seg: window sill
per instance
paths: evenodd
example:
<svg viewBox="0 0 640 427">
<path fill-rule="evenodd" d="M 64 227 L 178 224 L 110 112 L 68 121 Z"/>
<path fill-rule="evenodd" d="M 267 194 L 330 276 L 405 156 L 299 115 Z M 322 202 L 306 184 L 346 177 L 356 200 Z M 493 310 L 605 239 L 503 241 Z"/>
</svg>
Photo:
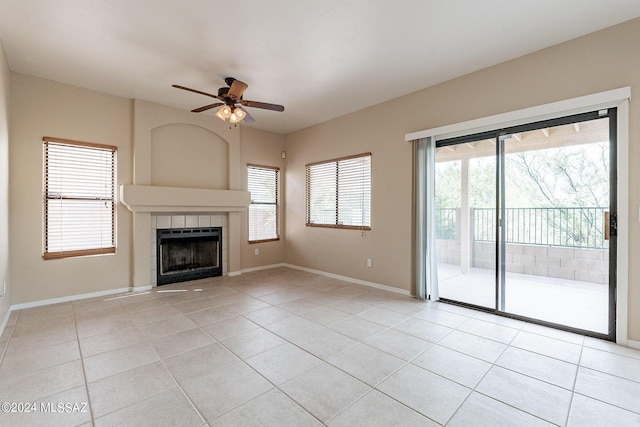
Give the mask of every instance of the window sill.
<svg viewBox="0 0 640 427">
<path fill-rule="evenodd" d="M 327 224 L 323 224 L 307 223 L 306 226 L 309 227 L 332 228 L 357 230 L 366 231 L 372 230 L 370 226 L 355 226 L 345 225 Z"/>
</svg>

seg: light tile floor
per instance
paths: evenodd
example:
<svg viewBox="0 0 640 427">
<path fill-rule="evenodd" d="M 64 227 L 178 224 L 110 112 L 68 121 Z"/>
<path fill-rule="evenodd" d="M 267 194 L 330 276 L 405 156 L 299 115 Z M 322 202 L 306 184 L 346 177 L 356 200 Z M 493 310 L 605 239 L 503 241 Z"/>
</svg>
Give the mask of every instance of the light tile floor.
<svg viewBox="0 0 640 427">
<path fill-rule="evenodd" d="M 9 409 L 32 412 L 0 412 L 0 426 L 56 426 L 317 426 L 528 426 L 640 426 L 640 351 L 606 342 L 440 303 L 425 303 L 406 296 L 291 269 L 279 268 L 229 277 L 161 287 L 150 292 L 66 303 L 14 312 L 0 340 L 0 402 L 15 402 Z"/>
</svg>

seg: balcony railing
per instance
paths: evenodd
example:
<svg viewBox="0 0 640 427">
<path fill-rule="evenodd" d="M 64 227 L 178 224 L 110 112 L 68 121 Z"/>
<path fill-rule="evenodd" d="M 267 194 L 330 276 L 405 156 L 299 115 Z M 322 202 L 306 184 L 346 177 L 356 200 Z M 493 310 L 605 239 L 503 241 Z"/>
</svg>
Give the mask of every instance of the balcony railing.
<svg viewBox="0 0 640 427">
<path fill-rule="evenodd" d="M 604 214 L 607 208 L 601 207 L 561 207 L 557 208 L 505 208 L 505 243 L 601 249 L 608 247 L 608 241 L 604 239 Z M 471 237 L 475 241 L 496 241 L 496 208 L 470 208 Z M 460 229 L 460 208 L 455 208 L 436 209 L 436 234 L 438 239 L 453 240 Z"/>
</svg>

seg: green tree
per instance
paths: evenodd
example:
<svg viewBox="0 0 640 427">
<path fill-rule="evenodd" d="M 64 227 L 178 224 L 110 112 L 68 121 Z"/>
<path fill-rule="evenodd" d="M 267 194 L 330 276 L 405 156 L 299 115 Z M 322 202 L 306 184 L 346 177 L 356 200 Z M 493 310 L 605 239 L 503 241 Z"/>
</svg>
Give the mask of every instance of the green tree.
<svg viewBox="0 0 640 427">
<path fill-rule="evenodd" d="M 600 207 L 607 206 L 609 202 L 609 154 L 607 142 L 577 145 L 509 154 L 506 158 L 507 191 L 511 200 L 510 206 L 534 207 Z"/>
<path fill-rule="evenodd" d="M 435 182 L 436 190 L 436 207 L 440 209 L 447 208 L 459 208 L 461 201 L 461 163 L 459 159 L 453 161 L 441 162 L 436 164 Z"/>
</svg>

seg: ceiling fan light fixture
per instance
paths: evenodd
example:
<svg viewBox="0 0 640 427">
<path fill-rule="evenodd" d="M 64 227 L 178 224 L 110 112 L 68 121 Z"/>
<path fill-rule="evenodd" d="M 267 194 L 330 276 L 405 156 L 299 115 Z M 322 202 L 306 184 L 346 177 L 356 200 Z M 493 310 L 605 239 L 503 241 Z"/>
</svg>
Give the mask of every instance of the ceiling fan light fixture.
<svg viewBox="0 0 640 427">
<path fill-rule="evenodd" d="M 220 118 L 221 120 L 226 121 L 227 118 L 231 118 L 232 114 L 232 110 L 231 109 L 228 105 L 224 105 L 216 112 L 216 116 Z"/>
<path fill-rule="evenodd" d="M 235 111 L 231 114 L 230 118 L 230 122 L 235 124 L 236 123 L 237 123 L 242 120 L 240 119 L 239 119 L 235 112 Z"/>
<path fill-rule="evenodd" d="M 233 114 L 235 114 L 238 120 L 238 121 L 242 121 L 246 116 L 246 112 L 240 108 L 238 107 L 236 107 L 233 112 Z"/>
</svg>

